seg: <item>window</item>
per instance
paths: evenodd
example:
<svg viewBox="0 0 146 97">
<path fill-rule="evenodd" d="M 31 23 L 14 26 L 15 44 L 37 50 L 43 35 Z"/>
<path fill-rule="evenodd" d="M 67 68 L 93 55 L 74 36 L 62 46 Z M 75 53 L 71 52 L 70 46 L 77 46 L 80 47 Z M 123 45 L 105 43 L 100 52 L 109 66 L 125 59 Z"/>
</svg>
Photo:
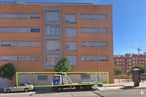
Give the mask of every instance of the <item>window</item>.
<svg viewBox="0 0 146 97">
<path fill-rule="evenodd" d="M 33 47 L 39 47 L 40 46 L 40 42 L 14 42 L 15 46 L 20 46 Z"/>
<path fill-rule="evenodd" d="M 107 42 L 105 41 L 97 41 L 97 47 L 107 47 Z"/>
<path fill-rule="evenodd" d="M 108 61 L 108 56 L 104 55 L 99 55 L 101 56 L 82 56 L 81 59 L 83 61 L 98 61 L 96 60 L 101 61 Z"/>
<path fill-rule="evenodd" d="M 43 81 L 48 80 L 48 75 L 38 75 L 38 79 L 39 81 Z"/>
<path fill-rule="evenodd" d="M 11 42 L 0 42 L 0 46 L 5 47 L 9 46 L 13 46 L 13 43 Z"/>
<path fill-rule="evenodd" d="M 76 37 L 77 35 L 76 28 L 67 28 L 65 29 L 66 35 L 66 37 Z"/>
<path fill-rule="evenodd" d="M 0 61 L 39 61 L 40 59 L 40 57 L 38 56 L 0 56 Z"/>
<path fill-rule="evenodd" d="M 91 27 L 82 27 L 84 28 L 80 28 L 80 31 L 84 33 L 107 33 L 107 28 L 103 27 L 97 27 L 99 28 Z"/>
<path fill-rule="evenodd" d="M 100 61 L 108 61 L 108 56 L 104 55 L 100 56 L 99 56 L 96 58 Z"/>
<path fill-rule="evenodd" d="M 127 60 L 130 62 L 131 62 L 131 59 Z"/>
<path fill-rule="evenodd" d="M 107 42 L 105 41 L 96 41 L 98 42 L 93 41 L 91 42 L 81 42 L 81 46 L 86 47 L 107 47 Z"/>
<path fill-rule="evenodd" d="M 46 12 L 46 20 L 49 21 L 59 21 L 60 20 L 59 16 L 59 12 L 57 11 L 48 11 L 50 12 Z"/>
<path fill-rule="evenodd" d="M 40 42 L 31 42 L 31 46 L 34 47 L 40 47 Z"/>
<path fill-rule="evenodd" d="M 13 19 L 39 19 L 40 18 L 40 14 L 32 14 L 34 13 L 30 14 L 24 13 L 23 14 L 17 13 L 18 14 L 8 13 L 0 13 L 0 18 L 3 19 L 10 19 L 8 18 Z"/>
<path fill-rule="evenodd" d="M 74 14 L 66 14 L 65 17 L 65 23 L 76 23 L 76 15 Z"/>
<path fill-rule="evenodd" d="M 95 47 L 96 46 L 96 42 L 83 42 L 82 41 L 81 46 L 88 47 Z"/>
<path fill-rule="evenodd" d="M 48 40 L 47 43 L 47 50 L 59 50 L 60 48 L 60 41 L 58 40 Z"/>
<path fill-rule="evenodd" d="M 81 14 L 80 16 L 81 20 L 106 20 L 107 19 L 107 15 L 105 14 Z"/>
<path fill-rule="evenodd" d="M 47 35 L 52 36 L 60 35 L 60 30 L 59 26 L 55 25 L 50 25 L 52 26 L 47 26 Z"/>
<path fill-rule="evenodd" d="M 80 76 L 82 80 L 86 79 L 90 79 L 90 75 L 88 74 L 81 74 Z"/>
<path fill-rule="evenodd" d="M 0 47 L 14 46 L 20 46 L 33 47 L 39 47 L 40 46 L 40 42 L 35 42 L 29 41 L 25 42 L 27 41 L 24 42 L 20 41 L 0 41 Z"/>
<path fill-rule="evenodd" d="M 77 50 L 77 43 L 75 42 L 66 42 L 66 50 L 69 51 L 73 51 Z"/>
<path fill-rule="evenodd" d="M 118 65 L 120 64 L 118 63 L 114 63 Z"/>
<path fill-rule="evenodd" d="M 59 55 L 47 55 L 47 63 L 46 64 L 47 66 L 52 65 L 56 65 L 56 63 L 57 63 L 59 59 Z"/>
<path fill-rule="evenodd" d="M 82 61 L 96 61 L 97 60 L 97 56 L 82 56 Z"/>
<path fill-rule="evenodd" d="M 31 32 L 40 32 L 40 29 L 36 28 L 31 28 Z"/>
<path fill-rule="evenodd" d="M 11 56 L 0 56 L 0 61 L 17 61 L 17 57 Z"/>
<path fill-rule="evenodd" d="M 76 65 L 76 56 L 66 56 L 67 61 L 68 60 L 71 65 Z"/>
<path fill-rule="evenodd" d="M 15 56 L 17 57 L 17 61 L 39 61 L 40 59 L 40 57 L 36 56 Z"/>
<path fill-rule="evenodd" d="M 40 30 L 37 26 L 37 28 L 33 28 L 23 27 L 0 27 L 0 32 L 40 32 Z"/>
</svg>

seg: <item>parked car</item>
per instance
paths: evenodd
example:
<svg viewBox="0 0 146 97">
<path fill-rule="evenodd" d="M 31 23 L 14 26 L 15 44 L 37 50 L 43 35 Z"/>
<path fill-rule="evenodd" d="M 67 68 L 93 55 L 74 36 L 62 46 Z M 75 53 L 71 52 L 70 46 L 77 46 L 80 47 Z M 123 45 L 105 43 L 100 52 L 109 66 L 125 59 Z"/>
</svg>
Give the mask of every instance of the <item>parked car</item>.
<svg viewBox="0 0 146 97">
<path fill-rule="evenodd" d="M 5 94 L 6 93 L 15 92 L 24 92 L 22 91 L 26 92 L 31 91 L 34 89 L 33 84 L 27 83 L 24 83 L 20 84 L 20 87 L 13 86 L 5 88 L 4 89 Z"/>
</svg>

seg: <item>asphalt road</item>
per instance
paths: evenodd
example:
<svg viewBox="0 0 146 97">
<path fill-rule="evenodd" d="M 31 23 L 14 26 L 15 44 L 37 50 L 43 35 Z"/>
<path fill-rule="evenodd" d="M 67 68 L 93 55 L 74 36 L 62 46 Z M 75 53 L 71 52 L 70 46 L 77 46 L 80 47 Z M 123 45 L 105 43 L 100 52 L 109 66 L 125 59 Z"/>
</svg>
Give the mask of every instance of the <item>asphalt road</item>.
<svg viewBox="0 0 146 97">
<path fill-rule="evenodd" d="M 34 92 L 24 93 L 9 93 L 5 94 L 5 93 L 0 94 L 0 97 L 101 97 L 99 96 L 95 93 L 91 91 L 82 91 L 76 92 L 78 91 L 73 91 L 71 92 L 56 92 L 52 93 L 54 92 L 50 93 L 45 93 L 35 94 Z"/>
<path fill-rule="evenodd" d="M 146 97 L 146 89 L 122 89 L 118 90 L 107 90 L 95 91 L 98 93 L 102 95 L 102 97 Z"/>
<path fill-rule="evenodd" d="M 109 90 L 105 90 L 89 91 L 71 91 L 55 92 L 41 92 L 37 93 L 33 92 L 25 93 L 0 93 L 0 97 L 146 97 L 146 88 L 144 89 L 135 89 L 131 88 L 133 89 L 125 89 Z"/>
</svg>

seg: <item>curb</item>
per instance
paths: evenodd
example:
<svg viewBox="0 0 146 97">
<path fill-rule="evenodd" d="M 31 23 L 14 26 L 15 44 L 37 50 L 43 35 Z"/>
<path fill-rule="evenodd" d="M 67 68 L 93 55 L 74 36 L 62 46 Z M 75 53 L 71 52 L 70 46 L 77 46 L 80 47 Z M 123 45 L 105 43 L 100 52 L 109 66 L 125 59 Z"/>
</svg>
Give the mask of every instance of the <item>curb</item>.
<svg viewBox="0 0 146 97">
<path fill-rule="evenodd" d="M 114 87 L 125 86 L 123 85 L 109 85 L 105 86 L 102 87 Z"/>
<path fill-rule="evenodd" d="M 106 97 L 100 93 L 99 94 L 99 90 L 98 92 L 96 91 L 97 92 L 93 91 L 92 92 L 100 97 Z"/>
<path fill-rule="evenodd" d="M 146 89 L 146 87 L 140 87 L 128 86 L 122 86 L 124 87 L 120 89 Z"/>
</svg>

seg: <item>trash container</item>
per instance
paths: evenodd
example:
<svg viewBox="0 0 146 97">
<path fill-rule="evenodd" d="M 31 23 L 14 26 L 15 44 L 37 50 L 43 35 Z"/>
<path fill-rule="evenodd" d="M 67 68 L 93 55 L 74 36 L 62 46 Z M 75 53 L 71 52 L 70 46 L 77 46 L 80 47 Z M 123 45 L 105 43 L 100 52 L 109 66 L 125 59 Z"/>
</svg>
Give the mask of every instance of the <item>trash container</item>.
<svg viewBox="0 0 146 97">
<path fill-rule="evenodd" d="M 141 82 L 140 75 L 140 69 L 136 68 L 135 67 L 132 71 L 132 77 L 134 84 L 135 87 L 139 86 L 140 80 Z"/>
</svg>

